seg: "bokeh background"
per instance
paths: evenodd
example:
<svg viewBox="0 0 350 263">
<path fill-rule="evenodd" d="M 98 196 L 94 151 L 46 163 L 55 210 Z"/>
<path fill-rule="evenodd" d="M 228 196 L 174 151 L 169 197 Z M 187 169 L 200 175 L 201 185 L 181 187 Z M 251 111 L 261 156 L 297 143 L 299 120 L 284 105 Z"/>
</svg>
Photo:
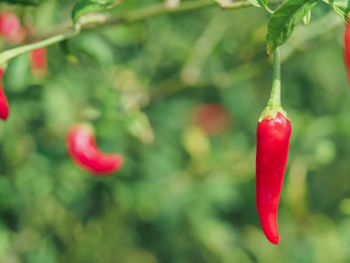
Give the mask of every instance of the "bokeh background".
<svg viewBox="0 0 350 263">
<path fill-rule="evenodd" d="M 280 243 L 277 247 L 266 240 L 260 226 L 255 204 L 255 132 L 258 118 L 268 99 L 272 80 L 272 63 L 265 55 L 265 38 L 268 15 L 263 9 L 255 8 L 222 11 L 217 5 L 187 12 L 157 16 L 136 23 L 124 24 L 86 32 L 66 43 L 71 53 L 67 55 L 58 44 L 48 48 L 48 73 L 40 79 L 31 75 L 28 55 L 19 56 L 9 64 L 3 83 L 11 108 L 11 115 L 8 121 L 0 123 L 0 262 L 54 263 L 59 262 L 87 263 L 91 262 L 154 263 L 200 263 L 204 262 L 245 263 L 263 262 L 334 263 L 350 261 L 350 96 L 344 64 L 342 46 L 344 23 L 325 5 L 321 3 L 313 10 L 310 26 L 298 25 L 291 39 L 282 48 L 282 99 L 293 125 L 290 153 L 278 215 Z M 65 136 L 71 125 L 82 122 L 91 124 L 95 130 L 99 147 L 106 152 L 120 152 L 126 157 L 125 165 L 119 173 L 106 178 L 95 177 L 81 170 L 72 163 L 65 149 Z M 68 20 L 75 1 L 46 0 L 38 8 L 1 5 L 1 10 L 10 10 L 19 14 L 23 22 L 34 25 L 38 34 L 46 32 Z M 129 0 L 109 12 L 116 17 L 128 12 L 164 2 L 148 0 Z M 73 54 L 79 60 L 77 64 L 71 63 Z"/>
</svg>

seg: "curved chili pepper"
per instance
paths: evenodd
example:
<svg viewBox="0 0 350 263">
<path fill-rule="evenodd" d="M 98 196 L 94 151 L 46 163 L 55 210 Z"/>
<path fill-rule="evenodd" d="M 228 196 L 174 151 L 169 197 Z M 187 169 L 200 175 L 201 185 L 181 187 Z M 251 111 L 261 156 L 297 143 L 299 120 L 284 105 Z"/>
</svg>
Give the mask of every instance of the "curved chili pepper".
<svg viewBox="0 0 350 263">
<path fill-rule="evenodd" d="M 277 211 L 279 203 L 281 190 L 288 156 L 289 142 L 291 134 L 291 125 L 284 110 L 281 106 L 281 95 L 280 66 L 279 51 L 277 47 L 274 53 L 274 65 L 273 84 L 269 101 L 259 120 L 257 128 L 257 141 L 256 164 L 256 193 L 257 209 L 262 227 L 266 237 L 272 244 L 278 244 L 279 238 L 277 223 Z"/>
<path fill-rule="evenodd" d="M 0 119 L 6 120 L 8 118 L 9 114 L 9 107 L 7 99 L 3 91 L 1 83 L 3 73 L 3 69 L 1 67 L 0 69 Z"/>
<path fill-rule="evenodd" d="M 40 48 L 30 52 L 31 62 L 31 70 L 34 75 L 44 75 L 46 72 L 48 67 L 47 63 L 47 59 L 46 48 Z"/>
<path fill-rule="evenodd" d="M 76 164 L 85 170 L 97 175 L 106 175 L 114 173 L 118 171 L 122 166 L 124 161 L 122 156 L 118 154 L 106 154 L 101 152 L 96 144 L 96 140 L 93 133 L 89 128 L 82 125 L 77 125 L 72 127 L 68 133 L 66 141 L 66 146 L 71 157 Z"/>
<path fill-rule="evenodd" d="M 350 87 L 350 18 L 347 23 L 347 24 L 344 35 L 344 58 L 346 66 L 348 78 L 349 85 Z"/>
<path fill-rule="evenodd" d="M 284 175 L 288 155 L 289 141 L 291 134 L 291 126 L 289 120 L 279 111 L 274 119 L 266 118 L 259 122 L 257 128 L 257 143 L 256 166 L 256 187 L 257 193 L 256 198 L 257 204 L 257 208 L 261 224 L 264 232 L 269 241 L 278 245 L 279 239 L 277 224 L 277 212 Z"/>
</svg>

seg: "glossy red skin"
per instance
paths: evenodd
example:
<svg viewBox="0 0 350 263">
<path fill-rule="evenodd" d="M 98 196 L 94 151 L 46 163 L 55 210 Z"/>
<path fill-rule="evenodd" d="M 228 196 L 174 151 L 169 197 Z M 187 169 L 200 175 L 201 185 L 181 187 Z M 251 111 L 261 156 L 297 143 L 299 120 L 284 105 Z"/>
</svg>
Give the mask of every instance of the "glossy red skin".
<svg viewBox="0 0 350 263">
<path fill-rule="evenodd" d="M 344 36 L 344 57 L 347 71 L 349 87 L 350 87 L 350 21 L 348 20 Z"/>
<path fill-rule="evenodd" d="M 3 73 L 3 69 L 1 67 L 0 70 L 0 119 L 6 120 L 9 116 L 9 107 L 7 99 L 3 91 L 1 82 Z"/>
<path fill-rule="evenodd" d="M 21 24 L 19 19 L 15 14 L 11 13 L 0 13 L 0 34 L 4 37 L 6 41 L 8 41 L 16 43 L 20 42 L 20 41 L 22 37 L 22 29 Z"/>
<path fill-rule="evenodd" d="M 279 237 L 277 225 L 277 212 L 285 169 L 287 163 L 290 135 L 291 137 L 291 125 L 288 119 L 285 118 L 283 114 L 279 112 L 274 119 L 265 119 L 258 123 L 257 132 L 257 143 L 256 166 L 256 194 L 257 208 L 261 224 L 266 237 L 272 244 L 278 244 L 279 240 Z"/>
<path fill-rule="evenodd" d="M 103 153 L 98 149 L 94 135 L 90 130 L 83 126 L 77 125 L 72 127 L 67 136 L 66 141 L 66 146 L 70 155 L 75 163 L 83 169 L 92 173 L 99 176 L 108 175 L 117 172 L 122 166 L 124 161 L 122 156 L 118 154 L 107 154 Z"/>
<path fill-rule="evenodd" d="M 46 73 L 47 69 L 47 59 L 46 48 L 41 48 L 31 51 L 30 55 L 31 59 L 31 69 L 34 74 L 39 73 Z"/>
</svg>

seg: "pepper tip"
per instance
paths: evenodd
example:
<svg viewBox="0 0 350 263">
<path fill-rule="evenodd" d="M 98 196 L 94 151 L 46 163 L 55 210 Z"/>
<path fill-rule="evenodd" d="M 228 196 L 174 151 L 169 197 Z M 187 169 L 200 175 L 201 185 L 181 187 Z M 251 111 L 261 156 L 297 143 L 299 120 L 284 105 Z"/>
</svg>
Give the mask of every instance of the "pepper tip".
<svg viewBox="0 0 350 263">
<path fill-rule="evenodd" d="M 277 237 L 269 238 L 268 239 L 272 244 L 277 245 L 278 245 L 279 241 L 279 236 L 275 236 Z"/>
</svg>

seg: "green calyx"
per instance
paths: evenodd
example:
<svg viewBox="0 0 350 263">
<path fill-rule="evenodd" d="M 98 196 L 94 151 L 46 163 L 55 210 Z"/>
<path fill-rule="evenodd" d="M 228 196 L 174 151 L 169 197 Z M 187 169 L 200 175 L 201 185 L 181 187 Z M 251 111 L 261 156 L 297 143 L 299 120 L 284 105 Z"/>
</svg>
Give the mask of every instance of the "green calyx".
<svg viewBox="0 0 350 263">
<path fill-rule="evenodd" d="M 278 112 L 281 112 L 287 119 L 287 115 L 286 113 L 283 109 L 281 105 L 281 92 L 280 61 L 279 50 L 277 47 L 274 53 L 274 65 L 273 80 L 273 84 L 271 92 L 270 98 L 266 107 L 262 113 L 259 119 L 259 123 L 260 122 L 265 119 L 271 119 L 275 118 Z"/>
<path fill-rule="evenodd" d="M 277 107 L 276 106 L 272 107 L 271 108 L 268 104 L 260 116 L 259 121 L 260 122 L 261 122 L 266 119 L 273 119 L 277 116 L 278 112 L 279 112 L 285 116 L 288 120 L 287 114 L 283 109 L 281 106 Z"/>
</svg>

